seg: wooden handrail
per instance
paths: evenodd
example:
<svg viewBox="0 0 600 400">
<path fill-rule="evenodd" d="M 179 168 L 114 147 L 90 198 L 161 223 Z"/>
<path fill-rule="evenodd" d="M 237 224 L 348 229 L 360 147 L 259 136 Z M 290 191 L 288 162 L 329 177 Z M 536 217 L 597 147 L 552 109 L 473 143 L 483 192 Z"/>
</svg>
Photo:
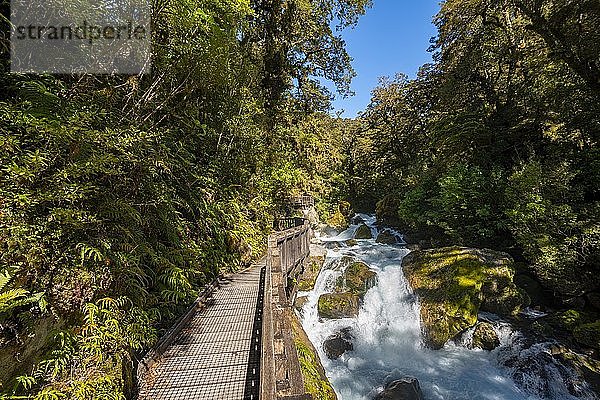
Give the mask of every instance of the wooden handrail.
<svg viewBox="0 0 600 400">
<path fill-rule="evenodd" d="M 296 227 L 303 226 L 306 220 L 305 218 L 297 217 L 288 217 L 286 218 L 279 218 L 274 221 L 274 229 L 277 231 L 284 231 Z"/>
<path fill-rule="evenodd" d="M 294 207 L 298 208 L 307 209 L 311 207 L 314 207 L 315 202 L 313 197 L 307 194 L 303 194 L 305 195 L 298 196 L 293 198 L 292 201 Z"/>
<path fill-rule="evenodd" d="M 269 235 L 266 266 L 266 276 L 263 313 L 260 399 L 271 400 L 282 398 L 282 394 L 294 396 L 305 396 L 303 380 L 295 344 L 289 315 L 295 292 L 295 278 L 303 268 L 304 264 L 309 257 L 309 249 L 312 232 L 309 222 L 304 220 L 302 225 Z"/>
</svg>

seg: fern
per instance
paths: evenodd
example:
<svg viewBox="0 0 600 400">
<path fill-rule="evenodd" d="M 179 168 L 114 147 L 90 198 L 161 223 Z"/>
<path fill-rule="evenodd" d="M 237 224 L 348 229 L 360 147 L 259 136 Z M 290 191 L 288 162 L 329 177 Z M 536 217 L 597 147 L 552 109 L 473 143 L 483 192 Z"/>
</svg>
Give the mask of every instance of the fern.
<svg viewBox="0 0 600 400">
<path fill-rule="evenodd" d="M 45 308 L 45 302 L 43 299 L 43 293 L 38 293 L 31 295 L 29 291 L 19 287 L 11 287 L 13 278 L 17 269 L 16 267 L 11 269 L 5 269 L 0 272 L 0 321 L 11 316 L 11 311 L 19 307 L 31 304 L 36 303 L 42 308 Z"/>
</svg>

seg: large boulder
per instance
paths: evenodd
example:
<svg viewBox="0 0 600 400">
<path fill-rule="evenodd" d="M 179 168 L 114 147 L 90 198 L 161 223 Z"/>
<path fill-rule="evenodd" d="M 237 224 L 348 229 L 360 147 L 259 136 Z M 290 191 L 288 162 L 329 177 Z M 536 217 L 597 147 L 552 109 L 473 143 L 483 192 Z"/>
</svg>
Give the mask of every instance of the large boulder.
<svg viewBox="0 0 600 400">
<path fill-rule="evenodd" d="M 446 248 L 415 251 L 405 257 L 402 263 L 405 275 L 415 293 L 420 299 L 422 324 L 424 329 L 424 341 L 430 348 L 439 349 L 450 339 L 466 329 L 476 324 L 478 312 L 482 310 L 505 315 L 513 315 L 519 312 L 522 305 L 528 303 L 528 298 L 513 283 L 514 270 L 513 261 L 508 254 L 484 249 L 451 247 Z"/>
<path fill-rule="evenodd" d="M 363 297 L 369 289 L 375 285 L 377 281 L 377 274 L 369 268 L 367 264 L 349 256 L 342 256 L 338 262 L 332 265 L 333 269 L 343 271 L 335 284 L 334 293 L 321 295 L 318 302 L 318 312 L 320 317 L 332 319 L 353 317 L 358 315 L 359 307 Z"/>
<path fill-rule="evenodd" d="M 600 389 L 600 362 L 588 356 L 576 353 L 555 343 L 541 343 L 528 335 L 521 335 L 511 338 L 511 346 L 504 346 L 498 349 L 497 359 L 500 364 L 506 367 L 508 372 L 517 385 L 527 392 L 536 394 L 540 398 L 557 399 L 570 398 L 569 393 L 573 398 L 590 399 L 597 399 L 597 394 Z"/>
<path fill-rule="evenodd" d="M 477 325 L 473 333 L 472 340 L 472 347 L 490 351 L 496 348 L 500 345 L 500 341 L 496 332 L 491 324 L 486 322 L 482 322 Z"/>
<path fill-rule="evenodd" d="M 371 239 L 373 238 L 371 230 L 367 225 L 363 224 L 362 224 L 360 225 L 359 225 L 354 235 L 355 240 L 356 239 Z"/>
<path fill-rule="evenodd" d="M 398 239 L 396 235 L 389 229 L 384 229 L 384 230 L 380 232 L 377 236 L 376 241 L 377 243 L 390 244 L 394 244 L 398 243 Z"/>
<path fill-rule="evenodd" d="M 597 320 L 596 322 L 584 324 L 579 326 L 575 328 L 573 333 L 576 340 L 581 344 L 595 349 L 600 350 L 600 320 Z"/>
<path fill-rule="evenodd" d="M 371 270 L 368 265 L 360 261 L 353 260 L 345 269 L 343 273 L 336 282 L 335 291 L 339 293 L 348 292 L 357 295 L 362 298 L 370 288 L 376 285 L 377 281 L 377 276 L 376 272 Z"/>
<path fill-rule="evenodd" d="M 332 293 L 328 294 L 324 294 L 319 297 L 317 310 L 320 317 L 323 318 L 332 319 L 349 318 L 356 317 L 358 314 L 360 303 L 360 299 L 358 295 L 350 293 Z"/>
<path fill-rule="evenodd" d="M 323 349 L 325 353 L 329 359 L 337 359 L 346 352 L 353 350 L 353 345 L 352 341 L 353 337 L 349 328 L 345 328 L 340 331 L 335 333 L 331 335 L 324 341 L 323 345 Z"/>
<path fill-rule="evenodd" d="M 375 400 L 423 400 L 423 397 L 418 380 L 412 377 L 407 377 L 393 381 L 386 385 L 385 389 L 375 397 Z"/>
<path fill-rule="evenodd" d="M 347 217 L 343 215 L 340 211 L 337 211 L 329 218 L 326 221 L 327 225 L 331 228 L 338 232 L 338 233 L 347 229 L 349 225 Z"/>
<path fill-rule="evenodd" d="M 571 309 L 569 310 L 559 311 L 550 314 L 540 319 L 542 321 L 546 323 L 556 330 L 571 333 L 580 325 L 591 323 L 595 321 L 595 314 L 594 314 Z"/>
</svg>

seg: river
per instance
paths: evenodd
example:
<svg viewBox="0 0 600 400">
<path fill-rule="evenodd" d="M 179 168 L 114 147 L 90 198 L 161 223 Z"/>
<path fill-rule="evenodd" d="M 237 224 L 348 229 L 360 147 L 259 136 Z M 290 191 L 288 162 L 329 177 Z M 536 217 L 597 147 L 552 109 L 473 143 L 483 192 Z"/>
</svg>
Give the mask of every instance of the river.
<svg viewBox="0 0 600 400">
<path fill-rule="evenodd" d="M 584 389 L 578 398 L 570 395 L 561 377 L 561 371 L 552 371 L 553 365 L 544 366 L 544 377 L 538 377 L 539 371 L 534 370 L 529 374 L 520 374 L 515 380 L 515 371 L 505 366 L 506 360 L 520 355 L 519 336 L 508 323 L 500 321 L 494 323 L 502 345 L 493 351 L 487 351 L 468 348 L 469 334 L 457 343 L 450 342 L 440 350 L 431 350 L 422 346 L 418 299 L 413 294 L 403 274 L 401 266 L 403 257 L 409 253 L 406 247 L 399 245 L 388 245 L 377 243 L 373 240 L 360 240 L 355 246 L 346 246 L 343 242 L 352 237 L 357 226 L 351 226 L 348 230 L 335 237 L 321 238 L 324 242 L 339 242 L 339 248 L 328 250 L 324 267 L 317 280 L 314 290 L 298 294 L 309 296 L 301 312 L 303 325 L 309 337 L 317 349 L 328 377 L 341 400 L 371 399 L 390 381 L 408 376 L 417 377 L 426 400 L 439 399 L 454 400 L 469 399 L 504 400 L 539 399 L 546 398 L 565 400 L 580 398 L 593 399 L 596 395 Z M 378 284 L 369 290 L 365 296 L 358 317 L 336 320 L 320 320 L 317 311 L 317 302 L 320 295 L 332 291 L 335 281 L 341 272 L 334 269 L 341 257 L 345 255 L 355 257 L 367 263 L 378 275 Z M 343 328 L 350 328 L 354 338 L 353 342 L 354 350 L 346 353 L 339 360 L 328 360 L 322 349 L 324 339 Z M 374 217 L 366 215 L 361 215 L 375 234 Z"/>
</svg>

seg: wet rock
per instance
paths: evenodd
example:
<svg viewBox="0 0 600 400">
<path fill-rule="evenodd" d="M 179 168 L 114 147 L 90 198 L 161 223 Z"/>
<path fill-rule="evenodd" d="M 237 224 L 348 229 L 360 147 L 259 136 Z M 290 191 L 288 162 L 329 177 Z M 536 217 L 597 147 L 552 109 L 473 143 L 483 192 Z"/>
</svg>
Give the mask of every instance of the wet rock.
<svg viewBox="0 0 600 400">
<path fill-rule="evenodd" d="M 308 301 L 308 297 L 306 296 L 299 296 L 301 297 L 297 297 L 294 303 L 294 307 L 298 310 L 301 310 Z"/>
<path fill-rule="evenodd" d="M 595 349 L 600 349 L 600 319 L 595 322 L 581 325 L 574 329 L 573 334 L 576 340 L 582 345 L 591 347 Z"/>
<path fill-rule="evenodd" d="M 589 385 L 591 390 L 595 393 L 600 393 L 600 361 L 586 355 L 574 352 L 562 346 L 555 346 L 554 351 L 550 353 L 553 354 L 555 359 L 559 360 L 563 364 L 570 368 L 576 375 L 579 379 L 584 381 Z"/>
<path fill-rule="evenodd" d="M 358 244 L 357 240 L 353 239 L 352 239 L 345 241 L 345 244 L 349 247 L 356 246 Z"/>
<path fill-rule="evenodd" d="M 377 281 L 377 276 L 376 272 L 371 270 L 368 265 L 360 261 L 354 261 L 347 266 L 343 273 L 336 282 L 335 291 L 339 293 L 344 293 L 346 292 L 357 295 L 362 298 L 370 288 L 376 285 Z"/>
<path fill-rule="evenodd" d="M 424 330 L 425 342 L 430 348 L 439 349 L 450 339 L 466 329 L 475 325 L 479 310 L 492 312 L 502 315 L 513 315 L 519 312 L 523 304 L 528 304 L 526 294 L 521 293 L 512 281 L 514 274 L 513 260 L 508 254 L 484 249 L 450 247 L 446 248 L 417 251 L 411 253 L 405 257 L 402 263 L 405 275 L 415 293 L 419 297 L 421 306 L 420 314 Z"/>
<path fill-rule="evenodd" d="M 357 225 L 361 224 L 365 224 L 366 221 L 359 215 L 355 215 L 351 220 L 351 224 Z"/>
<path fill-rule="evenodd" d="M 482 322 L 477 325 L 473 333 L 472 343 L 472 347 L 490 351 L 495 349 L 500 345 L 500 341 L 496 332 L 491 324 L 486 322 Z"/>
<path fill-rule="evenodd" d="M 333 228 L 337 231 L 340 232 L 348 228 L 348 226 L 349 226 L 347 217 L 343 215 L 340 211 L 338 211 L 332 215 L 328 220 L 327 218 L 327 225 Z"/>
<path fill-rule="evenodd" d="M 324 341 L 323 345 L 323 349 L 328 358 L 333 360 L 337 359 L 346 352 L 353 350 L 353 345 L 352 341 L 353 337 L 349 328 L 346 328 L 330 336 Z"/>
<path fill-rule="evenodd" d="M 390 382 L 381 393 L 376 396 L 374 400 L 423 400 L 423 397 L 418 380 L 412 377 L 406 377 L 401 379 Z"/>
<path fill-rule="evenodd" d="M 498 360 L 501 364 L 509 368 L 512 379 L 525 391 L 534 395 L 538 398 L 561 399 L 573 396 L 577 398 L 596 399 L 599 363 L 588 357 L 574 353 L 564 347 L 546 343 L 540 343 L 525 336 L 513 337 L 510 346 L 504 346 L 499 349 Z"/>
<path fill-rule="evenodd" d="M 377 236 L 376 241 L 377 243 L 390 244 L 390 245 L 398 243 L 398 238 L 391 230 L 387 229 L 382 230 Z"/>
<path fill-rule="evenodd" d="M 329 319 L 352 318 L 358 315 L 360 301 L 359 296 L 351 293 L 333 293 L 329 294 L 324 294 L 319 297 L 318 304 L 318 311 L 319 317 Z"/>
<path fill-rule="evenodd" d="M 373 237 L 371 231 L 371 230 L 367 225 L 363 224 L 361 224 L 357 229 L 354 235 L 355 240 L 356 239 L 372 239 Z"/>
</svg>

